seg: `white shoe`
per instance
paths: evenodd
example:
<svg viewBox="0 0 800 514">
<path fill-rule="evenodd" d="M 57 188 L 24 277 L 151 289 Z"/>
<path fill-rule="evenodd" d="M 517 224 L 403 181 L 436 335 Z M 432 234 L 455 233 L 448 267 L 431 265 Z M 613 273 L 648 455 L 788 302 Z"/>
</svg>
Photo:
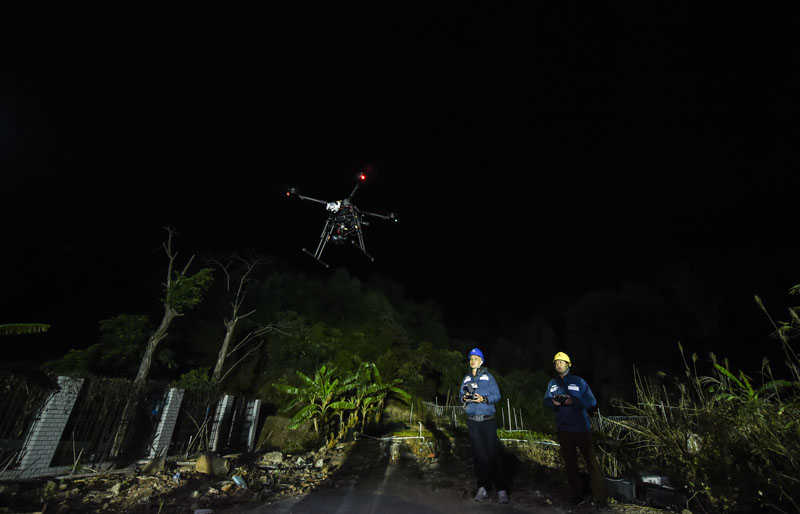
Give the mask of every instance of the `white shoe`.
<svg viewBox="0 0 800 514">
<path fill-rule="evenodd" d="M 480 487 L 477 492 L 476 496 L 474 497 L 475 501 L 481 502 L 488 498 L 488 494 L 484 487 Z"/>
<path fill-rule="evenodd" d="M 510 503 L 509 502 L 509 498 L 507 492 L 508 491 L 502 490 L 498 492 L 498 499 L 499 503 L 504 504 Z"/>
</svg>

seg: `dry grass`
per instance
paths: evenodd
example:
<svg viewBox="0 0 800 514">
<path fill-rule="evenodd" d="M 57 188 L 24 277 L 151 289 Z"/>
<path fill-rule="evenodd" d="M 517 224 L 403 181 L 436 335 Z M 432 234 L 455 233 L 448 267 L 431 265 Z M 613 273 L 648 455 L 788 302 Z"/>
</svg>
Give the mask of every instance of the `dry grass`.
<svg viewBox="0 0 800 514">
<path fill-rule="evenodd" d="M 693 494 L 693 502 L 707 512 L 751 512 L 757 509 L 769 509 L 775 512 L 800 512 L 800 401 L 797 382 L 774 380 L 766 362 L 763 371 L 764 381 L 757 388 L 743 372 L 736 374 L 729 369 L 727 362 L 720 363 L 712 353 L 711 357 L 712 375 L 701 376 L 697 370 L 698 358 L 693 354 L 690 365 L 686 362 L 684 379 L 676 379 L 668 386 L 636 375 L 637 403 L 621 405 L 627 415 L 646 417 L 646 423 L 618 423 L 621 443 L 615 457 L 630 466 L 646 466 L 654 464 L 667 471 L 673 484 L 685 487 Z"/>
</svg>

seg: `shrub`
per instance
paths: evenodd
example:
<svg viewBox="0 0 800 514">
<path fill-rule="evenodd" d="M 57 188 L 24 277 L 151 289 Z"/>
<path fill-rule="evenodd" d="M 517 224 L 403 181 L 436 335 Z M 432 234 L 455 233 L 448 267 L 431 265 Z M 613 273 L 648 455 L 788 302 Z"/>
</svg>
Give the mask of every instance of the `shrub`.
<svg viewBox="0 0 800 514">
<path fill-rule="evenodd" d="M 648 420 L 642 424 L 620 423 L 630 436 L 625 443 L 628 458 L 640 465 L 656 465 L 665 469 L 673 482 L 689 489 L 705 510 L 721 512 L 751 511 L 755 507 L 800 511 L 800 482 L 800 403 L 794 383 L 772 379 L 767 362 L 762 370 L 766 381 L 757 388 L 743 372 L 735 374 L 729 370 L 727 361 L 721 365 L 711 353 L 712 375 L 700 376 L 697 371 L 697 355 L 692 355 L 692 367 L 685 365 L 686 380 L 675 380 L 670 389 L 636 375 L 637 403 L 620 406 L 625 414 L 644 417 Z"/>
</svg>

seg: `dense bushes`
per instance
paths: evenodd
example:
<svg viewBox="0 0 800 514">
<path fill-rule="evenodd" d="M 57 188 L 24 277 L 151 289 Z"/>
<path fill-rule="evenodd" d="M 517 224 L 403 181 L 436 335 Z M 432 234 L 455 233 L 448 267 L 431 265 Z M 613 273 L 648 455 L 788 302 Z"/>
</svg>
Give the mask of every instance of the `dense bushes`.
<svg viewBox="0 0 800 514">
<path fill-rule="evenodd" d="M 800 332 L 800 319 L 797 308 L 791 308 L 791 321 L 776 326 L 775 336 L 780 338 L 791 380 L 775 379 L 768 360 L 762 362 L 762 380 L 757 384 L 742 372 L 733 372 L 727 362 L 721 362 L 711 353 L 711 374 L 701 375 L 698 371 L 698 357 L 693 355 L 690 363 L 685 361 L 685 378 L 658 385 L 651 379 L 636 377 L 637 402 L 621 406 L 626 414 L 646 417 L 645 423 L 621 423 L 626 438 L 616 457 L 628 466 L 661 467 L 667 470 L 676 485 L 685 486 L 706 512 L 750 512 L 760 509 L 781 512 L 800 512 L 800 361 L 790 343 Z"/>
<path fill-rule="evenodd" d="M 606 469 L 613 469 L 617 475 L 637 469 L 658 469 L 667 471 L 673 484 L 683 488 L 690 494 L 691 502 L 699 504 L 704 512 L 800 512 L 800 371 L 800 361 L 791 344 L 800 333 L 800 308 L 789 308 L 790 321 L 776 324 L 773 336 L 778 338 L 782 347 L 789 379 L 776 379 L 766 357 L 761 364 L 761 379 L 757 382 L 741 371 L 732 370 L 727 360 L 721 362 L 711 353 L 708 373 L 697 370 L 704 365 L 694 353 L 688 363 L 679 343 L 679 350 L 684 363 L 684 377 L 667 379 L 665 374 L 652 378 L 635 375 L 636 401 L 619 405 L 624 414 L 632 417 L 630 421 L 606 423 L 604 432 L 615 444 L 601 448 Z M 790 289 L 793 294 L 800 294 L 800 285 Z M 767 313 L 757 296 L 756 303 Z"/>
</svg>

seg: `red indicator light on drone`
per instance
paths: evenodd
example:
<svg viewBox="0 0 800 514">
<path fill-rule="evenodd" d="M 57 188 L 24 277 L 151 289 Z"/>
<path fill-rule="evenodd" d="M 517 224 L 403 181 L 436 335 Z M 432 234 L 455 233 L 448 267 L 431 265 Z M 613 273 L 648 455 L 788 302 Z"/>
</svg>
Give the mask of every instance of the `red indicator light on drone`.
<svg viewBox="0 0 800 514">
<path fill-rule="evenodd" d="M 366 179 L 366 174 L 362 172 L 362 173 L 359 174 L 358 179 L 362 181 L 365 181 Z"/>
</svg>

